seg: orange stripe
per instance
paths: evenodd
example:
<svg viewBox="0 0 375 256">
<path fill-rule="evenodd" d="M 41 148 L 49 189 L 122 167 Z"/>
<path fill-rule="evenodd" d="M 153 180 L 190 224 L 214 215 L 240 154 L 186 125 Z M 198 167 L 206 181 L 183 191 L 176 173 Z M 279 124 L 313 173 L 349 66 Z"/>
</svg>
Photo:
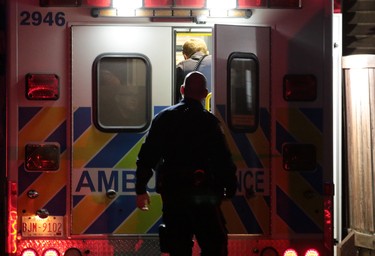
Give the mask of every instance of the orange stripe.
<svg viewBox="0 0 375 256">
<path fill-rule="evenodd" d="M 162 203 L 160 195 L 156 194 L 151 195 L 151 204 L 148 211 L 142 211 L 136 208 L 133 213 L 113 232 L 116 234 L 141 234 L 145 233 L 158 221 L 161 216 L 162 210 Z"/>
<path fill-rule="evenodd" d="M 306 143 L 310 143 L 316 146 L 317 150 L 317 159 L 320 164 L 323 158 L 323 139 L 321 131 L 298 109 L 289 108 L 287 109 L 279 109 L 276 114 L 277 121 L 281 124 L 287 129 L 289 133 L 296 137 L 297 140 Z M 303 127 L 303 129 L 300 128 Z"/>
<path fill-rule="evenodd" d="M 228 232 L 232 234 L 245 234 L 247 233 L 246 229 L 243 224 L 235 209 L 233 205 L 230 201 L 224 201 L 222 204 L 222 210 L 224 215 L 226 219 Z"/>
<path fill-rule="evenodd" d="M 262 166 L 265 168 L 269 168 L 270 166 L 270 144 L 267 138 L 264 134 L 262 129 L 258 128 L 254 133 L 250 133 L 246 134 L 248 139 L 252 145 L 257 155 L 258 159 L 262 162 Z"/>
<path fill-rule="evenodd" d="M 316 223 L 316 225 L 323 229 L 322 222 L 324 213 L 322 209 L 323 205 L 322 206 L 323 199 L 321 195 L 317 192 L 314 189 L 303 177 L 301 177 L 299 173 L 293 172 L 281 171 L 283 172 L 277 172 L 275 179 L 277 181 L 277 185 L 304 211 L 307 216 Z M 276 166 L 282 166 L 282 162 L 280 158 Z M 317 208 L 317 206 L 321 206 L 321 209 Z"/>
<path fill-rule="evenodd" d="M 72 234 L 81 234 L 88 228 L 90 224 L 94 222 L 105 210 L 115 199 L 109 199 L 103 192 L 102 194 L 90 195 L 85 196 L 79 203 L 72 211 L 73 219 Z"/>
<path fill-rule="evenodd" d="M 26 144 L 35 141 L 44 141 L 48 136 L 50 134 L 66 119 L 66 108 L 60 107 L 45 107 L 40 111 L 19 131 L 18 138 L 19 142 L 18 143 L 19 146 L 18 151 L 18 159 L 24 159 L 24 150 Z"/>
<path fill-rule="evenodd" d="M 76 140 L 73 146 L 73 168 L 80 168 L 84 166 L 89 160 L 97 154 L 100 149 L 104 147 L 108 142 L 116 135 L 112 133 L 104 133 L 99 131 L 92 126 L 91 126 Z"/>
<path fill-rule="evenodd" d="M 59 170 L 51 172 L 45 172 L 40 175 L 37 180 L 32 183 L 18 198 L 18 209 L 23 210 L 28 210 L 28 212 L 20 214 L 22 215 L 35 214 L 36 210 L 43 208 L 68 182 L 68 166 L 67 161 L 61 161 Z M 27 192 L 32 189 L 37 191 L 39 194 L 38 198 L 32 199 L 28 198 Z M 66 153 L 61 154 L 61 159 L 66 159 Z M 66 203 L 65 201 L 61 203 Z"/>
</svg>

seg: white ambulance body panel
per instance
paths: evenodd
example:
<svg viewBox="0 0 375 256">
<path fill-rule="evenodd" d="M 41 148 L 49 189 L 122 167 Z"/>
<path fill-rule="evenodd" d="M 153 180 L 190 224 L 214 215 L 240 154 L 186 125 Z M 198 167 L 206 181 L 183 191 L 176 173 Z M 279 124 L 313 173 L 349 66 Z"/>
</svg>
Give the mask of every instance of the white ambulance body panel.
<svg viewBox="0 0 375 256">
<path fill-rule="evenodd" d="M 111 26 L 76 26 L 72 25 L 72 57 L 73 95 L 74 101 L 81 105 L 91 105 L 91 98 L 86 96 L 84 88 L 80 87 L 82 83 L 90 87 L 85 89 L 91 88 L 91 78 L 92 66 L 96 57 L 104 53 L 136 53 L 143 54 L 149 58 L 152 66 L 153 102 L 156 105 L 170 105 L 172 97 L 170 91 L 172 80 L 172 53 L 169 48 L 164 46 L 172 46 L 172 32 L 171 27 L 167 27 L 155 26 L 151 27 L 141 26 L 121 26 L 117 25 Z"/>
</svg>

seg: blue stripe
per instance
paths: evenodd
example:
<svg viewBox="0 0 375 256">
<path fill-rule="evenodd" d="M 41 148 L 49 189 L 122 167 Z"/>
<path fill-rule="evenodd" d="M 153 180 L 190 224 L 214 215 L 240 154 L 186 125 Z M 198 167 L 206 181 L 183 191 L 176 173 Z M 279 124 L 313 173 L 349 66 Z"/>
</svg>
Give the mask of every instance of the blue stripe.
<svg viewBox="0 0 375 256">
<path fill-rule="evenodd" d="M 74 112 L 73 117 L 73 123 L 74 121 L 73 130 L 73 141 L 76 141 L 91 125 L 91 108 L 89 107 L 80 107 Z"/>
<path fill-rule="evenodd" d="M 304 171 L 298 172 L 310 185 L 314 187 L 315 190 L 322 194 L 323 192 L 322 182 L 323 178 L 323 171 L 322 167 L 318 164 L 317 163 L 317 168 L 315 171 L 305 172 Z M 295 138 L 278 122 L 276 122 L 276 148 L 282 155 L 282 147 L 284 143 L 295 143 L 297 142 Z"/>
<path fill-rule="evenodd" d="M 318 164 L 317 163 L 317 168 L 315 171 L 311 171 L 299 172 L 299 173 L 314 189 L 316 191 L 322 195 L 323 195 L 324 191 L 323 184 L 323 171 L 322 167 Z"/>
<path fill-rule="evenodd" d="M 41 172 L 27 172 L 25 169 L 24 163 L 23 163 L 19 166 L 18 171 L 18 194 L 21 195 L 36 179 L 43 173 Z"/>
<path fill-rule="evenodd" d="M 161 216 L 156 223 L 152 226 L 151 227 L 147 232 L 147 234 L 158 234 L 159 230 L 159 225 L 163 223 L 162 218 Z"/>
<path fill-rule="evenodd" d="M 248 204 L 246 199 L 242 196 L 236 196 L 230 200 L 232 201 L 232 202 L 236 210 L 239 217 L 240 217 L 241 221 L 245 227 L 248 234 L 262 234 L 264 233 L 258 223 L 249 205 Z M 226 220 L 229 221 L 231 220 Z M 264 231 L 267 232 L 269 231 Z"/>
<path fill-rule="evenodd" d="M 319 108 L 301 108 L 300 110 L 314 125 L 316 127 L 322 132 L 323 132 L 323 109 Z"/>
<path fill-rule="evenodd" d="M 43 108 L 41 107 L 19 107 L 18 112 L 19 110 L 19 128 L 17 129 L 21 130 L 36 114 Z"/>
<path fill-rule="evenodd" d="M 245 133 L 234 133 L 232 132 L 231 134 L 241 154 L 243 159 L 246 163 L 249 168 L 263 168 L 262 164 L 259 159 L 257 154 L 250 143 Z"/>
<path fill-rule="evenodd" d="M 282 147 L 284 143 L 293 143 L 297 142 L 295 138 L 278 122 L 276 122 L 276 148 L 281 155 L 282 153 Z"/>
<path fill-rule="evenodd" d="M 240 152 L 243 159 L 246 163 L 249 168 L 261 168 L 263 167 L 261 162 L 258 157 L 253 147 L 246 136 L 246 133 L 243 133 L 231 132 L 231 135 L 235 142 Z M 217 108 L 219 112 L 223 119 L 224 121 L 225 107 L 224 105 L 218 105 Z M 266 117 L 267 120 L 266 120 L 262 123 L 264 127 L 269 126 L 269 121 Z M 263 112 L 262 116 L 264 115 L 267 117 L 269 117 L 268 113 L 267 112 Z M 265 131 L 269 132 L 269 128 Z M 268 136 L 269 138 L 269 133 Z"/>
<path fill-rule="evenodd" d="M 136 196 L 120 195 L 112 203 L 99 217 L 99 218 L 95 220 L 85 232 L 85 234 L 110 234 L 114 232 L 116 228 L 118 228 L 121 224 L 133 211 L 136 204 Z"/>
<path fill-rule="evenodd" d="M 268 141 L 272 140 L 270 139 L 271 135 L 271 121 L 269 112 L 264 108 L 260 108 L 260 126 L 264 134 L 268 140 Z"/>
<path fill-rule="evenodd" d="M 60 145 L 60 151 L 61 153 L 65 151 L 66 149 L 66 121 L 64 121 L 60 126 L 55 129 L 53 133 L 45 140 L 48 142 L 58 142 Z"/>
<path fill-rule="evenodd" d="M 132 134 L 126 133 L 119 133 L 99 152 L 96 155 L 85 167 L 90 168 L 111 168 L 115 166 L 131 148 L 133 148 L 136 143 L 142 138 L 144 134 L 130 133 Z"/>
<path fill-rule="evenodd" d="M 83 199 L 84 199 L 85 195 L 74 195 L 73 194 L 72 199 L 73 208 L 75 208 L 78 203 Z"/>
<path fill-rule="evenodd" d="M 49 211 L 50 215 L 55 216 L 64 216 L 66 213 L 66 190 L 66 186 L 64 186 L 45 206 L 43 207 Z M 47 191 L 43 191 L 44 193 L 48 193 Z"/>
<path fill-rule="evenodd" d="M 322 230 L 307 216 L 305 214 L 288 196 L 288 195 L 283 192 L 279 187 L 276 187 L 276 202 L 277 204 L 276 209 L 277 213 L 295 233 L 305 233 L 307 234 L 312 233 L 322 233 Z M 321 210 L 321 206 L 317 206 L 317 210 Z"/>
</svg>

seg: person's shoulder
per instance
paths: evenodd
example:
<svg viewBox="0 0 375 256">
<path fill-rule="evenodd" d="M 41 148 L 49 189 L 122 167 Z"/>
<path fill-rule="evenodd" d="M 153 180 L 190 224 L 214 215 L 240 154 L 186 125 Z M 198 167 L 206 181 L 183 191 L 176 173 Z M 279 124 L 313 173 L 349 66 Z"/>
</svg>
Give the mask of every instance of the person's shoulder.
<svg viewBox="0 0 375 256">
<path fill-rule="evenodd" d="M 168 115 L 176 111 L 184 105 L 182 102 L 180 102 L 174 105 L 170 106 L 169 106 L 160 111 L 157 115 L 158 116 L 163 116 Z"/>
<path fill-rule="evenodd" d="M 221 122 L 220 121 L 214 114 L 206 109 L 203 109 L 203 111 L 209 120 L 210 118 L 210 120 L 215 122 L 217 123 Z"/>
</svg>

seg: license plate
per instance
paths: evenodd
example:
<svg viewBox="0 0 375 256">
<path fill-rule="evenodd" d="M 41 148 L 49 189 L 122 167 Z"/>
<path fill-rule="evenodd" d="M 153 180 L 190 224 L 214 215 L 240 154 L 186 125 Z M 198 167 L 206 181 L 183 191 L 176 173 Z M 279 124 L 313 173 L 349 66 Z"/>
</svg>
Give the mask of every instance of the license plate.
<svg viewBox="0 0 375 256">
<path fill-rule="evenodd" d="M 63 216 L 47 216 L 49 217 L 43 219 L 38 217 L 39 216 L 23 216 L 22 219 L 22 235 L 25 236 L 62 236 L 63 234 Z"/>
</svg>

